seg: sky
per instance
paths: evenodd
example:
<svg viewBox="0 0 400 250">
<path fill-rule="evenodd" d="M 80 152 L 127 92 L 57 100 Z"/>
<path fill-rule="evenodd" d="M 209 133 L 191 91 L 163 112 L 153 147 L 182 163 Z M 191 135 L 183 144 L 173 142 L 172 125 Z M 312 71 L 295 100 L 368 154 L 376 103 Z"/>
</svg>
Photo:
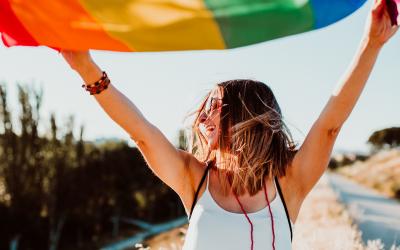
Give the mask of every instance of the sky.
<svg viewBox="0 0 400 250">
<path fill-rule="evenodd" d="M 300 145 L 327 102 L 333 90 L 350 64 L 359 46 L 371 2 L 371 0 L 358 11 L 342 21 L 323 29 L 232 50 L 215 50 L 150 53 L 92 51 L 93 58 L 100 67 L 107 72 L 113 84 L 129 98 L 141 111 L 148 120 L 159 128 L 176 145 L 178 130 L 185 126 L 184 119 L 190 112 L 194 110 L 205 95 L 218 82 L 238 78 L 247 78 L 261 81 L 269 85 L 275 94 L 283 112 L 284 119 L 292 133 L 296 142 Z M 45 122 L 40 129 L 44 132 L 49 126 L 48 117 L 54 112 L 58 121 L 64 124 L 70 114 L 74 116 L 77 129 L 82 123 L 85 127 L 84 139 L 91 140 L 102 138 L 118 138 L 132 142 L 127 133 L 111 120 L 92 97 L 81 88 L 82 81 L 57 52 L 45 47 L 18 47 L 6 48 L 0 42 L 0 82 L 6 83 L 14 119 L 18 119 L 17 82 L 44 88 L 44 95 L 42 113 Z M 400 34 L 396 34 L 382 50 L 372 74 L 363 93 L 351 115 L 344 125 L 335 144 L 334 151 L 368 151 L 366 141 L 374 131 L 393 126 L 400 126 L 399 108 L 400 104 L 399 62 L 400 52 Z"/>
</svg>

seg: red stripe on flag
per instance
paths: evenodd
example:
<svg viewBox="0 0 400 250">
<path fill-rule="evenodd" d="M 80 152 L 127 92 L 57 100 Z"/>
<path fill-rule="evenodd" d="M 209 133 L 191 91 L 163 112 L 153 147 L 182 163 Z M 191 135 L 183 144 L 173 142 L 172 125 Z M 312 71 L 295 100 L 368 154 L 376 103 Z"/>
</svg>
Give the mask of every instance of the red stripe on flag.
<svg viewBox="0 0 400 250">
<path fill-rule="evenodd" d="M 18 45 L 25 45 L 38 46 L 38 43 L 36 41 L 29 33 L 18 19 L 12 10 L 10 4 L 8 0 L 0 0 L 0 27 L 1 37 L 4 44 L 8 47 Z"/>
</svg>

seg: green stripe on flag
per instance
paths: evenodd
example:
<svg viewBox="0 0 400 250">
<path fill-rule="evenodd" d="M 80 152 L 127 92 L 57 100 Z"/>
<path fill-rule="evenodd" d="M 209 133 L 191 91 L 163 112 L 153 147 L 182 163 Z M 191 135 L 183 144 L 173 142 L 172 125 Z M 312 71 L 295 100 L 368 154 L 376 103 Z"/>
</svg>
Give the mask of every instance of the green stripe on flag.
<svg viewBox="0 0 400 250">
<path fill-rule="evenodd" d="M 228 48 L 233 48 L 252 44 L 276 38 L 311 30 L 314 25 L 312 9 L 309 1 L 305 0 L 213 0 L 204 0 L 206 5 L 212 12 L 218 24 L 223 37 Z"/>
</svg>

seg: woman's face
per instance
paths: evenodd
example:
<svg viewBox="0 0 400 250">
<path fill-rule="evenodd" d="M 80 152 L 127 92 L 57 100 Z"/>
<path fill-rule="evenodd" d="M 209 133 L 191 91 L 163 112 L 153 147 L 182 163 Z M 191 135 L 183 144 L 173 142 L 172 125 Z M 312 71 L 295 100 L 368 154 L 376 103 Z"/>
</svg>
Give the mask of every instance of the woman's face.
<svg viewBox="0 0 400 250">
<path fill-rule="evenodd" d="M 214 150 L 218 147 L 218 143 L 220 120 L 220 116 L 222 104 L 222 93 L 218 87 L 212 90 L 207 100 L 203 111 L 200 115 L 199 120 L 200 121 L 199 128 L 202 134 L 207 141 L 208 146 L 210 150 Z"/>
</svg>

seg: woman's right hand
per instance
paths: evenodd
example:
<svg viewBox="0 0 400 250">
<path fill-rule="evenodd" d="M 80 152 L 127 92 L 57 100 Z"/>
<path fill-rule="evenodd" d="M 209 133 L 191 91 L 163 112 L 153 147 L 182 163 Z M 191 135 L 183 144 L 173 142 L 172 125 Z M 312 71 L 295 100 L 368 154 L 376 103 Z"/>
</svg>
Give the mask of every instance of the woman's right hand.
<svg viewBox="0 0 400 250">
<path fill-rule="evenodd" d="M 78 51 L 66 50 L 62 50 L 61 53 L 66 62 L 70 65 L 70 67 L 78 73 L 81 77 L 85 83 L 90 84 L 100 79 L 102 75 L 102 71 L 96 64 L 93 60 L 89 52 L 90 51 Z"/>
<path fill-rule="evenodd" d="M 392 26 L 391 19 L 387 8 L 388 8 L 386 0 L 374 0 L 374 4 L 370 13 L 370 18 L 367 24 L 366 29 L 365 38 L 364 38 L 368 45 L 375 47 L 380 48 L 396 33 L 398 29 L 398 25 Z"/>
</svg>

